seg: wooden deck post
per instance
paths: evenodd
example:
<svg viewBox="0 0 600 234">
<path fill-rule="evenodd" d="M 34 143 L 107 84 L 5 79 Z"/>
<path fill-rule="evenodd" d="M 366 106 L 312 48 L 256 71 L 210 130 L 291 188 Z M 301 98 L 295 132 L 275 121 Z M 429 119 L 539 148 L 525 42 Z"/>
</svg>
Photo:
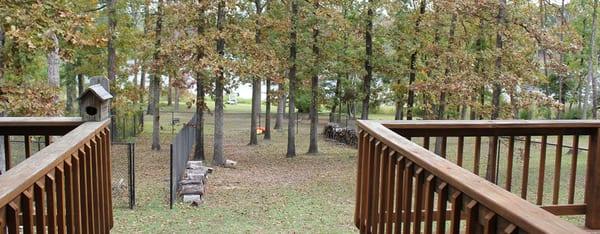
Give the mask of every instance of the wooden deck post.
<svg viewBox="0 0 600 234">
<path fill-rule="evenodd" d="M 585 190 L 585 202 L 587 207 L 586 210 L 585 227 L 592 229 L 599 229 L 600 227 L 600 174 L 600 129 L 596 129 L 590 136 L 589 141 L 589 147 L 587 163 L 587 168 Z"/>
</svg>

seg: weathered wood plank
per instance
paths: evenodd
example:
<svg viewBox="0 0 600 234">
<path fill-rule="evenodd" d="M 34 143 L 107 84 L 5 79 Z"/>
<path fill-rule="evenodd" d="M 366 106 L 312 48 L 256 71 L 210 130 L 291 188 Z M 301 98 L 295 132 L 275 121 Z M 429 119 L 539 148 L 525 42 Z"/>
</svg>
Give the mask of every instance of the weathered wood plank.
<svg viewBox="0 0 600 234">
<path fill-rule="evenodd" d="M 403 233 L 410 233 L 411 223 L 413 192 L 413 162 L 409 161 L 405 165 L 403 179 L 403 184 L 404 186 L 402 190 L 403 194 L 403 202 L 402 206 L 403 216 L 403 222 L 404 224 L 403 229 Z"/>
<path fill-rule="evenodd" d="M 387 211 L 386 222 L 386 228 L 385 233 L 392 233 L 394 220 L 393 213 L 394 215 L 394 197 L 395 187 L 397 176 L 395 177 L 397 156 L 395 152 L 391 151 L 388 155 L 389 159 L 388 160 L 387 177 L 389 178 L 387 182 L 388 182 L 388 187 L 387 191 L 388 191 L 386 202 L 387 206 L 386 213 Z"/>
<path fill-rule="evenodd" d="M 46 196 L 46 200 L 47 216 L 48 220 L 47 224 L 48 226 L 48 234 L 52 234 L 57 233 L 57 207 L 56 188 L 54 170 L 52 172 L 46 175 L 46 190 L 45 188 Z"/>
<path fill-rule="evenodd" d="M 72 131 L 62 137 L 56 142 L 34 154 L 27 160 L 12 168 L 0 177 L 0 206 L 8 203 L 18 196 L 23 191 L 56 167 L 60 163 L 64 161 L 68 156 L 87 141 L 97 132 L 103 130 L 104 126 L 108 126 L 109 120 L 102 122 L 87 122 L 82 124 Z"/>
<path fill-rule="evenodd" d="M 365 132 L 361 130 L 358 133 L 358 148 L 357 157 L 358 161 L 357 166 L 357 176 L 356 181 L 357 183 L 356 188 L 355 210 L 354 223 L 357 228 L 361 228 L 360 223 L 360 210 L 362 199 L 361 200 L 362 192 L 362 188 L 363 174 L 362 176 L 363 170 L 363 158 L 365 154 L 363 151 L 365 150 L 364 142 Z"/>
<path fill-rule="evenodd" d="M 553 194 L 552 200 L 552 204 L 558 204 L 559 195 L 560 191 L 561 165 L 562 167 L 562 151 L 563 137 L 564 136 L 560 135 L 557 138 L 556 153 L 555 164 L 554 173 Z"/>
<path fill-rule="evenodd" d="M 594 134 L 590 135 L 589 142 L 589 149 L 587 159 L 585 194 L 586 211 L 585 226 L 592 229 L 600 229 L 600 199 L 597 198 L 600 196 L 600 170 L 597 169 L 600 168 L 600 128 L 596 128 Z"/>
<path fill-rule="evenodd" d="M 412 162 L 437 177 L 442 181 L 446 182 L 452 187 L 462 192 L 467 196 L 477 201 L 483 206 L 491 210 L 503 220 L 507 220 L 520 228 L 529 232 L 538 232 L 557 233 L 572 232 L 577 229 L 571 224 L 568 223 L 532 204 L 519 198 L 513 194 L 492 184 L 464 169 L 459 167 L 455 164 L 442 159 L 434 154 L 398 135 L 386 127 L 378 123 L 359 120 L 358 123 L 359 127 L 395 151 L 406 157 Z M 519 212 L 515 212 L 513 207 L 519 207 Z"/>
<path fill-rule="evenodd" d="M 34 184 L 34 193 L 35 207 L 36 233 L 46 233 L 45 229 L 46 227 L 45 210 L 46 198 L 45 189 L 46 189 L 45 185 L 46 181 L 45 178 L 44 178 Z"/>
<path fill-rule="evenodd" d="M 442 234 L 446 233 L 446 212 L 441 212 L 447 210 L 447 206 L 449 187 L 447 183 L 445 182 L 441 182 L 437 187 L 437 195 L 438 193 L 437 200 L 437 214 L 436 233 L 438 234 Z"/>
<path fill-rule="evenodd" d="M 424 215 L 424 233 L 427 234 L 431 234 L 433 231 L 433 215 L 434 211 L 435 183 L 435 177 L 432 175 L 428 175 L 425 181 L 424 188 L 424 196 L 425 194 L 424 203 L 425 208 Z"/>
<path fill-rule="evenodd" d="M 12 165 L 12 161 L 11 159 L 12 157 L 11 150 L 10 135 L 4 135 L 4 142 L 5 158 L 5 162 L 6 170 L 11 169 Z"/>
<path fill-rule="evenodd" d="M 31 155 L 31 139 L 30 135 L 24 135 L 25 154 L 25 158 L 29 158 Z"/>
<path fill-rule="evenodd" d="M 539 167 L 538 182 L 537 195 L 537 199 L 536 204 L 538 205 L 542 205 L 543 201 L 544 188 L 545 176 L 546 153 L 546 149 L 547 137 L 545 134 L 542 138 L 540 148 L 540 162 Z"/>
<path fill-rule="evenodd" d="M 56 196 L 56 208 L 57 212 L 56 214 L 56 218 L 58 233 L 66 233 L 66 211 L 65 188 L 65 179 L 64 164 L 60 164 L 56 169 L 55 174 Z"/>
<path fill-rule="evenodd" d="M 465 233 L 469 234 L 473 234 L 478 233 L 480 232 L 479 221 L 478 223 L 479 218 L 478 213 L 479 209 L 477 201 L 473 200 L 471 200 L 467 205 L 465 210 L 466 216 L 466 228 Z"/>
<path fill-rule="evenodd" d="M 464 144 L 464 138 L 465 137 L 462 136 L 458 137 L 457 148 L 457 165 L 461 166 L 462 168 L 463 162 Z"/>
<path fill-rule="evenodd" d="M 450 229 L 452 233 L 460 233 L 461 224 L 461 220 L 462 198 L 462 193 L 459 191 L 454 191 L 451 195 L 450 197 L 450 201 L 452 205 L 452 207 Z"/>
<path fill-rule="evenodd" d="M 573 135 L 572 146 L 572 155 L 570 174 L 569 186 L 568 201 L 569 204 L 573 204 L 574 202 L 575 189 L 577 170 L 578 152 L 579 154 L 578 148 L 579 150 L 579 136 L 577 135 Z"/>
<path fill-rule="evenodd" d="M 530 167 L 529 167 L 531 147 L 531 136 L 527 136 L 525 141 L 525 145 L 523 159 L 522 181 L 521 188 L 521 197 L 526 200 L 527 196 L 528 188 L 529 173 Z"/>
<path fill-rule="evenodd" d="M 396 202 L 395 213 L 398 214 L 403 214 L 403 202 L 404 198 L 403 197 L 404 179 L 403 179 L 406 161 L 403 156 L 399 156 L 396 165 L 397 170 L 396 173 L 396 199 L 395 204 Z M 395 223 L 395 233 L 398 234 L 402 233 L 402 223 L 403 221 L 401 215 L 397 215 Z"/>
<path fill-rule="evenodd" d="M 586 212 L 586 205 L 584 204 L 571 204 L 567 205 L 555 205 L 541 206 L 541 208 L 555 215 L 561 216 L 566 215 L 578 215 L 585 214 Z"/>
<path fill-rule="evenodd" d="M 473 173 L 477 175 L 479 175 L 480 162 L 481 152 L 481 137 L 479 136 L 478 135 L 475 139 L 474 162 L 474 166 Z"/>
<path fill-rule="evenodd" d="M 415 165 L 414 178 L 415 178 L 414 183 L 414 191 L 415 189 L 414 196 L 414 219 L 412 233 L 421 233 L 421 227 L 424 201 L 423 198 L 424 184 L 423 182 L 425 173 L 423 169 Z"/>
<path fill-rule="evenodd" d="M 27 234 L 34 233 L 34 206 L 33 187 L 32 187 L 23 192 L 22 196 L 21 197 L 21 205 L 23 233 Z"/>
<path fill-rule="evenodd" d="M 506 183 L 505 188 L 509 191 L 511 191 L 512 182 L 513 166 L 514 149 L 515 137 L 510 135 L 509 140 L 508 150 L 507 161 L 507 169 Z"/>
</svg>

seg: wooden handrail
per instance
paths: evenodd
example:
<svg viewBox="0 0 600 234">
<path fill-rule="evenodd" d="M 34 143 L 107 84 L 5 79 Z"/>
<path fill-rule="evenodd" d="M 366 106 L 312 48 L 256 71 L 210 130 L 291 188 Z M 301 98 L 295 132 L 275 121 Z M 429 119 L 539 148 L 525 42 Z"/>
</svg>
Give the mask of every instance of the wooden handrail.
<svg viewBox="0 0 600 234">
<path fill-rule="evenodd" d="M 112 225 L 112 202 L 110 184 L 110 134 L 108 128 L 110 120 L 99 122 L 81 122 L 75 119 L 66 119 L 62 123 L 58 123 L 54 126 L 72 126 L 78 122 L 78 126 L 54 142 L 0 176 L 0 230 L 7 228 L 9 233 L 18 233 L 21 226 L 26 234 L 36 229 L 36 233 L 65 233 L 108 233 Z M 48 123 L 35 123 L 34 119 L 23 121 L 16 121 L 15 125 L 26 127 L 28 122 L 33 126 L 48 126 Z M 6 120 L 2 120 L 3 124 L 0 129 L 10 126 Z"/>
<path fill-rule="evenodd" d="M 0 117 L 0 135 L 63 135 L 74 129 L 83 123 L 81 117 Z"/>
<path fill-rule="evenodd" d="M 35 126 L 77 126 L 83 123 L 81 117 L 0 117 L 0 127 L 11 126 L 30 126 L 28 127 Z"/>
<path fill-rule="evenodd" d="M 447 184 L 452 188 L 458 191 L 457 196 L 465 195 L 491 211 L 524 231 L 532 233 L 578 233 L 583 231 L 573 225 L 517 196 L 455 164 L 439 156 L 398 134 L 394 130 L 407 127 L 429 129 L 436 127 L 440 128 L 449 125 L 457 129 L 468 127 L 475 128 L 496 128 L 521 126 L 515 121 L 477 121 L 472 124 L 460 121 L 443 121 L 436 124 L 429 121 L 417 121 L 410 123 L 406 121 L 390 122 L 358 121 L 359 128 L 384 146 L 379 146 L 379 151 L 385 147 L 390 151 L 396 152 L 407 159 L 412 169 L 413 164 Z M 564 121 L 553 127 L 564 128 L 575 125 L 584 128 L 596 127 L 599 122 Z M 549 121 L 525 121 L 520 124 L 533 124 L 539 127 L 551 125 Z M 357 217 L 357 224 L 362 231 L 368 232 L 372 231 L 369 226 L 364 224 L 362 219 Z M 375 170 L 375 174 L 379 173 L 377 168 L 364 171 L 359 169 L 359 176 L 371 173 Z M 357 198 L 366 199 L 358 193 L 361 188 L 357 188 Z M 366 195 L 367 200 L 373 197 L 373 191 Z M 370 187 L 369 183 L 364 184 L 360 180 L 358 185 Z M 359 156 L 368 156 L 363 153 L 359 147 Z M 370 183 L 380 183 L 376 175 L 375 180 Z M 390 156 L 382 154 L 383 160 Z M 360 216 L 365 209 L 356 208 L 361 212 Z M 367 224 L 374 220 L 367 218 Z M 367 149 L 371 154 L 374 149 Z M 375 187 L 375 193 L 380 189 Z M 375 198 L 375 207 L 378 202 Z M 377 160 L 374 165 L 379 165 Z M 414 178 L 409 173 L 409 178 Z M 375 148 L 376 155 L 379 152 Z M 367 212 L 374 212 L 368 209 Z M 380 220 L 380 225 L 384 223 Z"/>
<path fill-rule="evenodd" d="M 600 120 L 430 120 L 408 121 L 398 120 L 400 121 L 376 121 L 379 123 L 392 130 L 398 128 L 407 129 L 474 129 L 478 128 L 483 129 L 506 128 L 517 129 L 542 128 L 546 129 L 561 128 L 596 128 L 600 127 Z"/>
</svg>

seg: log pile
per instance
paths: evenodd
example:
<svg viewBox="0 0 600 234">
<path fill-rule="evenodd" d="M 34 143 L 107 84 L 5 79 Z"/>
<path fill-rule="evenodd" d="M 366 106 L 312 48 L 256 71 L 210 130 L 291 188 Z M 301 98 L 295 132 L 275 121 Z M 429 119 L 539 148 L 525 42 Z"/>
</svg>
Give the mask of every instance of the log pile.
<svg viewBox="0 0 600 234">
<path fill-rule="evenodd" d="M 356 147 L 358 142 L 358 138 L 357 135 L 356 130 L 348 128 L 344 128 L 334 123 L 329 123 L 325 126 L 324 130 L 324 134 L 326 138 L 331 139 L 344 144 Z"/>
<path fill-rule="evenodd" d="M 188 161 L 184 174 L 183 178 L 180 182 L 179 187 L 180 189 L 179 194 L 183 197 L 183 201 L 190 204 L 194 205 L 198 205 L 202 203 L 204 196 L 206 192 L 206 186 L 208 175 L 213 172 L 213 168 L 203 166 L 202 161 Z"/>
</svg>

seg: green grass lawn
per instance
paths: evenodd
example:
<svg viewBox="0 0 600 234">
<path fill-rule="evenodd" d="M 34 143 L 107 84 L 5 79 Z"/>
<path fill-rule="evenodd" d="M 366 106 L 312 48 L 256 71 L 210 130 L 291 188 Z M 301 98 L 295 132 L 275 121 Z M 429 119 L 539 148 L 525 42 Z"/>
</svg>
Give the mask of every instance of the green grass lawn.
<svg viewBox="0 0 600 234">
<path fill-rule="evenodd" d="M 137 206 L 135 210 L 128 210 L 124 199 L 115 199 L 115 233 L 247 233 L 251 232 L 264 233 L 343 233 L 356 232 L 353 221 L 356 163 L 356 150 L 318 137 L 321 154 L 315 156 L 302 154 L 308 149 L 309 120 L 301 117 L 297 143 L 298 158 L 285 158 L 288 131 L 273 131 L 272 141 L 261 141 L 259 146 L 246 146 L 249 141 L 250 108 L 249 104 L 228 105 L 225 110 L 225 156 L 238 162 L 238 169 L 217 168 L 208 181 L 208 191 L 205 202 L 197 208 L 178 203 L 173 210 L 168 210 L 168 194 L 169 162 L 168 147 L 171 137 L 171 114 L 166 110 L 161 113 L 161 140 L 163 151 L 150 151 L 151 116 L 146 116 L 144 132 L 137 140 Z M 532 144 L 527 189 L 527 199 L 535 204 L 537 198 L 538 178 L 540 162 L 539 144 Z M 552 201 L 555 160 L 555 146 L 547 146 L 543 190 L 543 204 L 550 205 Z M 523 177 L 523 142 L 516 142 L 513 163 L 512 192 L 520 196 Z M 559 204 L 566 204 L 569 181 L 571 174 L 571 153 L 563 148 L 559 192 Z M 576 178 L 575 203 L 582 203 L 585 166 L 587 154 L 584 150 L 578 154 Z M 499 185 L 505 187 L 507 172 L 507 140 L 502 138 L 500 148 Z M 474 138 L 465 138 L 464 167 L 472 171 L 474 162 Z M 205 129 L 207 158 L 211 159 L 212 147 L 213 116 L 207 113 Z M 123 170 L 125 147 L 113 146 L 113 171 Z M 487 138 L 482 138 L 480 175 L 485 176 L 487 156 Z M 447 150 L 449 160 L 456 163 L 456 138 L 449 138 Z M 193 115 L 191 111 L 183 113 L 175 113 L 175 117 L 181 119 L 181 123 L 175 126 L 175 132 Z M 579 226 L 583 223 L 583 216 L 563 217 Z M 391 115 L 373 114 L 372 119 L 393 119 Z M 579 146 L 587 149 L 587 138 L 581 137 Z M 327 114 L 323 112 L 320 124 L 326 124 Z M 571 137 L 565 137 L 564 144 L 571 145 Z M 412 138 L 415 142 L 422 144 L 422 138 Z M 547 142 L 555 142 L 556 138 L 550 137 Z M 435 141 L 433 137 L 430 144 L 433 150 Z"/>
<path fill-rule="evenodd" d="M 163 128 L 161 137 L 163 150 L 157 152 L 150 150 L 149 138 L 151 123 L 151 116 L 146 116 L 145 132 L 137 140 L 136 152 L 137 158 L 137 208 L 132 211 L 127 209 L 127 205 L 124 199 L 115 199 L 115 226 L 112 231 L 118 233 L 245 233 L 249 232 L 270 233 L 312 232 L 323 233 L 341 233 L 356 232 L 353 223 L 355 172 L 355 149 L 319 138 L 321 154 L 316 156 L 303 154 L 308 148 L 308 120 L 302 120 L 297 139 L 297 147 L 298 157 L 290 159 L 285 158 L 287 131 L 274 131 L 272 141 L 261 141 L 259 146 L 247 146 L 249 139 L 249 114 L 232 114 L 227 110 L 225 122 L 226 135 L 225 154 L 227 158 L 238 161 L 238 169 L 217 168 L 208 181 L 208 191 L 205 203 L 198 207 L 179 204 L 172 210 L 168 209 L 168 189 L 169 167 L 168 143 L 170 139 L 170 129 Z M 206 121 L 206 152 L 210 158 L 212 154 L 212 116 L 207 116 Z M 113 150 L 113 164 L 123 164 L 119 159 L 125 157 L 125 147 L 115 146 Z M 191 113 L 177 113 L 182 120 L 189 120 Z M 167 125 L 171 119 L 163 116 L 160 123 Z M 113 167 L 113 171 L 125 169 Z"/>
</svg>

